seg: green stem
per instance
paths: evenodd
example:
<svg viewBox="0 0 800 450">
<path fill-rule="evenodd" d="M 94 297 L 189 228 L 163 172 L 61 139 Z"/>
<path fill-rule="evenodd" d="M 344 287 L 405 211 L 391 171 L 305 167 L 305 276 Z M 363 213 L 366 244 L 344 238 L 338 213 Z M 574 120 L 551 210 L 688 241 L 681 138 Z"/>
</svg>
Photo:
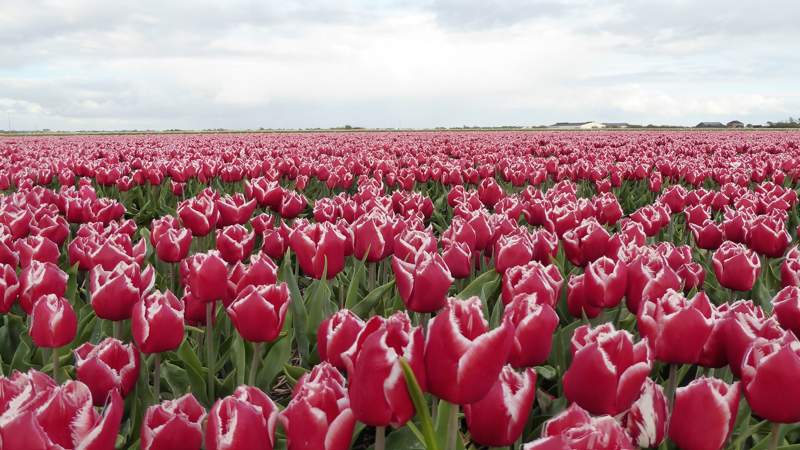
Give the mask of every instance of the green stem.
<svg viewBox="0 0 800 450">
<path fill-rule="evenodd" d="M 160 376 L 161 368 L 161 357 L 160 353 L 155 353 L 154 358 L 154 367 L 153 392 L 156 404 L 160 403 L 160 390 L 161 374 Z"/>
<path fill-rule="evenodd" d="M 113 321 L 113 332 L 114 338 L 119 339 L 117 340 L 122 340 L 122 325 L 121 321 Z"/>
<path fill-rule="evenodd" d="M 376 427 L 374 450 L 385 450 L 385 427 L 381 426 Z"/>
<path fill-rule="evenodd" d="M 459 405 L 453 404 L 450 410 L 448 421 L 448 426 L 447 441 L 446 450 L 456 450 L 456 439 L 458 434 L 459 428 L 458 417 L 459 409 Z"/>
<path fill-rule="evenodd" d="M 248 385 L 253 386 L 255 385 L 258 368 L 262 351 L 263 343 L 261 342 L 255 342 L 254 345 L 253 353 L 249 375 L 248 380 Z"/>
<path fill-rule="evenodd" d="M 674 364 L 670 364 L 669 372 L 669 376 L 667 386 L 667 390 L 669 409 L 671 411 L 673 407 L 675 394 L 677 386 L 677 365 L 673 363 Z"/>
<path fill-rule="evenodd" d="M 206 331 L 205 338 L 208 368 L 208 375 L 207 379 L 209 396 L 209 402 L 213 403 L 215 397 L 214 393 L 215 389 L 214 383 L 215 375 L 215 361 L 213 338 L 213 311 L 215 302 L 209 302 L 206 306 Z"/>
<path fill-rule="evenodd" d="M 53 348 L 51 353 L 53 369 L 53 378 L 58 384 L 59 380 L 58 374 L 59 364 L 58 350 L 57 348 Z"/>
<path fill-rule="evenodd" d="M 376 263 L 368 263 L 368 291 L 370 292 L 375 289 L 376 279 L 376 269 L 377 271 Z"/>
<path fill-rule="evenodd" d="M 772 423 L 771 434 L 768 450 L 773 450 L 777 449 L 780 439 L 781 431 L 780 433 L 781 423 Z"/>
</svg>

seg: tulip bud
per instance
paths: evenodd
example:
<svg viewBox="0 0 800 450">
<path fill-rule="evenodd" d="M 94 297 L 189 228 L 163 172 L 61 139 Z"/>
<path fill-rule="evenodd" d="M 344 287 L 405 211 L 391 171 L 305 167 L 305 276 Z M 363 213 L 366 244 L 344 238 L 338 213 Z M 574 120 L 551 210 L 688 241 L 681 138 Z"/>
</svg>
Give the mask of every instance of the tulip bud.
<svg viewBox="0 0 800 450">
<path fill-rule="evenodd" d="M 77 332 L 77 317 L 71 305 L 66 299 L 52 294 L 48 294 L 38 299 L 33 307 L 29 333 L 35 345 L 39 347 L 55 349 L 67 345 L 74 339 Z"/>
<path fill-rule="evenodd" d="M 252 342 L 270 342 L 275 340 L 281 332 L 289 303 L 289 290 L 286 282 L 276 285 L 247 286 L 226 310 L 233 324 L 243 339 Z"/>
<path fill-rule="evenodd" d="M 193 395 L 189 393 L 177 399 L 164 401 L 157 405 L 150 406 L 146 411 L 140 432 L 141 446 L 142 450 L 170 450 L 179 448 L 189 450 L 198 450 L 202 447 L 203 437 L 202 423 L 206 416 L 206 412 Z"/>
<path fill-rule="evenodd" d="M 753 412 L 761 418 L 777 423 L 791 423 L 800 422 L 800 387 L 797 382 L 800 372 L 800 343 L 792 332 L 787 332 L 780 339 L 769 340 L 757 338 L 748 350 L 743 359 L 741 371 L 745 397 Z"/>
<path fill-rule="evenodd" d="M 471 439 L 478 444 L 497 447 L 511 445 L 521 437 L 534 403 L 536 388 L 536 373 L 534 369 L 528 368 L 522 373 L 515 372 L 508 364 L 502 370 L 497 380 L 487 394 L 479 401 L 464 406 L 464 411 Z"/>
<path fill-rule="evenodd" d="M 132 344 L 124 344 L 115 338 L 106 338 L 97 345 L 87 342 L 74 350 L 77 379 L 85 384 L 90 388 L 95 406 L 103 405 L 110 391 L 118 390 L 123 397 L 128 395 L 135 385 L 139 375 L 139 352 Z"/>
<path fill-rule="evenodd" d="M 677 389 L 669 425 L 669 437 L 678 447 L 684 450 L 718 450 L 722 448 L 733 430 L 738 410 L 739 398 L 739 381 L 729 385 L 719 379 L 702 377 L 694 380 L 687 386 Z"/>
<path fill-rule="evenodd" d="M 662 387 L 651 379 L 647 378 L 642 386 L 639 397 L 632 405 L 629 411 L 625 414 L 623 422 L 630 437 L 640 448 L 654 448 L 659 446 L 666 436 L 669 414 L 666 398 Z"/>
<path fill-rule="evenodd" d="M 397 283 L 398 293 L 408 309 L 415 312 L 430 313 L 440 309 L 445 305 L 447 293 L 453 281 L 448 268 L 442 256 L 436 253 L 418 252 L 413 261 L 406 262 L 396 257 L 392 257 L 392 267 Z"/>
<path fill-rule="evenodd" d="M 720 284 L 724 287 L 734 290 L 743 291 L 747 291 L 751 290 L 761 271 L 761 263 L 757 255 L 751 250 L 742 245 L 727 241 L 721 245 L 717 251 L 713 253 L 712 260 L 715 274 Z"/>
<path fill-rule="evenodd" d="M 163 293 L 156 291 L 144 297 L 134 305 L 133 310 L 131 326 L 133 338 L 140 350 L 148 354 L 176 350 L 182 343 L 184 336 L 184 304 L 171 292 L 167 290 Z"/>
<path fill-rule="evenodd" d="M 447 300 L 447 306 L 429 322 L 428 332 L 425 343 L 425 364 L 428 386 L 431 393 L 451 403 L 462 405 L 478 401 L 488 392 L 508 359 L 513 341 L 513 326 L 509 319 L 504 319 L 501 326 L 493 330 L 488 330 L 488 324 L 484 318 L 478 296 L 463 300 L 451 298 Z"/>
<path fill-rule="evenodd" d="M 646 339 L 634 344 L 632 335 L 624 330 L 616 330 L 612 324 L 606 323 L 593 328 L 585 324 L 575 330 L 571 342 L 573 359 L 563 378 L 564 392 L 567 398 L 594 414 L 603 414 L 616 415 L 627 410 L 639 394 L 641 387 L 651 370 L 652 362 Z M 585 381 L 592 380 L 591 384 Z"/>
<path fill-rule="evenodd" d="M 508 318 L 515 329 L 511 351 L 509 357 L 509 362 L 514 368 L 531 367 L 543 364 L 547 361 L 551 350 L 553 335 L 558 326 L 559 320 L 557 313 L 548 305 L 538 304 L 536 294 L 521 294 L 514 298 L 505 308 L 503 316 Z"/>
<path fill-rule="evenodd" d="M 342 309 L 321 322 L 317 334 L 317 348 L 321 361 L 327 361 L 337 368 L 341 369 L 345 369 L 345 365 L 342 359 L 342 354 L 352 346 L 365 324 L 357 315 L 346 309 Z"/>
<path fill-rule="evenodd" d="M 195 297 L 203 303 L 213 302 L 227 297 L 228 282 L 228 273 L 225 262 L 216 251 L 210 251 L 206 253 L 197 253 L 184 260 L 181 265 L 181 272 L 184 277 L 185 283 Z"/>
</svg>

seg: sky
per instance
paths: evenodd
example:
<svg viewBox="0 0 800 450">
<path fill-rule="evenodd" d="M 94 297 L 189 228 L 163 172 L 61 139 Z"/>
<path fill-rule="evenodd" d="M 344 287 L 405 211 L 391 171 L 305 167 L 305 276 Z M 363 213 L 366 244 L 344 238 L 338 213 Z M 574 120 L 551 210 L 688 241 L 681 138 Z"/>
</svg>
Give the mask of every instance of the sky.
<svg viewBox="0 0 800 450">
<path fill-rule="evenodd" d="M 796 0 L 745 1 L 693 0 L 469 0 L 269 1 L 141 0 L 121 2 L 105 0 L 0 0 L 0 128 L 69 130 L 251 128 L 301 128 L 351 126 L 405 128 L 550 124 L 559 121 L 591 121 L 691 125 L 701 121 L 760 123 L 800 116 L 800 2 Z"/>
</svg>

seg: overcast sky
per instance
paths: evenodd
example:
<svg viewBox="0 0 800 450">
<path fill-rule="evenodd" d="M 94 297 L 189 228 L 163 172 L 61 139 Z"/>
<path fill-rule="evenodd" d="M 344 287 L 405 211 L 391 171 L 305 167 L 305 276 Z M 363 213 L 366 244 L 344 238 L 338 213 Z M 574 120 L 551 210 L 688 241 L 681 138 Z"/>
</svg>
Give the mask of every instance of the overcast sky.
<svg viewBox="0 0 800 450">
<path fill-rule="evenodd" d="M 295 128 L 340 126 L 393 127 L 548 124 L 557 121 L 625 121 L 633 123 L 693 124 L 702 120 L 760 122 L 800 116 L 800 1 L 674 0 L 543 0 L 339 1 L 331 2 L 158 0 L 113 1 L 103 0 L 0 0 L 0 129 L 35 129 Z"/>
</svg>

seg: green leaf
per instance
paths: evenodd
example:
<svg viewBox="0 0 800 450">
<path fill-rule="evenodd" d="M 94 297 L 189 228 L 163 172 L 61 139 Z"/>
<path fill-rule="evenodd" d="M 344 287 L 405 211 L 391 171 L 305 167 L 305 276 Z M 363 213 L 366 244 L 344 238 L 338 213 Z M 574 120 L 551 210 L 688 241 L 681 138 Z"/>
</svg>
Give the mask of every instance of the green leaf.
<svg viewBox="0 0 800 450">
<path fill-rule="evenodd" d="M 395 287 L 395 280 L 391 280 L 390 282 L 376 288 L 369 293 L 359 302 L 351 308 L 352 312 L 361 317 L 366 317 L 379 301 L 381 299 Z"/>
<path fill-rule="evenodd" d="M 164 361 L 161 369 L 163 377 L 167 382 L 174 397 L 176 398 L 190 392 L 189 385 L 190 387 L 190 380 L 186 370 L 172 363 Z"/>
<path fill-rule="evenodd" d="M 318 328 L 322 321 L 337 311 L 337 305 L 330 300 L 333 294 L 326 280 L 322 279 L 320 280 L 315 280 L 309 288 L 306 303 L 306 307 L 308 314 L 307 332 L 309 336 L 315 338 Z"/>
<path fill-rule="evenodd" d="M 309 355 L 309 340 L 306 331 L 307 314 L 304 301 L 299 289 L 291 264 L 291 258 L 289 252 L 287 251 L 280 269 L 279 277 L 281 281 L 286 282 L 289 288 L 291 296 L 290 306 L 296 346 L 302 360 L 307 362 Z"/>
<path fill-rule="evenodd" d="M 361 260 L 356 260 L 354 266 L 354 271 L 349 284 L 346 296 L 345 305 L 346 308 L 350 309 L 360 301 L 360 289 L 366 278 L 366 269 L 364 264 Z"/>
<path fill-rule="evenodd" d="M 465 299 L 475 296 L 481 297 L 483 301 L 487 301 L 489 299 L 483 297 L 483 295 L 487 294 L 486 288 L 494 289 L 495 285 L 499 286 L 501 279 L 501 275 L 493 269 L 489 269 L 476 278 L 457 295 L 458 298 Z"/>
<path fill-rule="evenodd" d="M 424 443 L 426 450 L 439 450 L 439 444 L 437 438 L 428 409 L 427 403 L 412 369 L 405 358 L 400 358 L 400 363 L 402 367 L 408 390 L 416 410 L 416 414 L 420 422 L 420 430 L 424 438 Z"/>
<path fill-rule="evenodd" d="M 288 362 L 292 355 L 291 348 L 293 335 L 289 334 L 275 342 L 270 349 L 259 370 L 256 383 L 258 387 L 267 392 L 269 392 L 271 385 L 277 374 L 283 370 L 284 365 Z"/>
<path fill-rule="evenodd" d="M 207 369 L 203 367 L 197 355 L 189 343 L 188 339 L 185 339 L 181 346 L 176 353 L 183 364 L 191 385 L 193 394 L 197 397 L 200 402 L 209 404 L 207 392 L 206 373 Z"/>
<path fill-rule="evenodd" d="M 232 344 L 233 358 L 233 364 L 236 371 L 236 385 L 239 386 L 245 384 L 246 376 L 246 349 L 244 340 L 236 333 Z"/>
<path fill-rule="evenodd" d="M 20 341 L 18 346 L 11 361 L 11 371 L 16 370 L 23 372 L 27 371 L 31 366 L 29 362 L 29 358 L 32 351 L 24 339 Z"/>
<path fill-rule="evenodd" d="M 537 374 L 541 377 L 547 380 L 552 380 L 556 378 L 557 374 L 556 369 L 548 365 L 543 366 L 536 366 L 535 369 Z"/>
</svg>

